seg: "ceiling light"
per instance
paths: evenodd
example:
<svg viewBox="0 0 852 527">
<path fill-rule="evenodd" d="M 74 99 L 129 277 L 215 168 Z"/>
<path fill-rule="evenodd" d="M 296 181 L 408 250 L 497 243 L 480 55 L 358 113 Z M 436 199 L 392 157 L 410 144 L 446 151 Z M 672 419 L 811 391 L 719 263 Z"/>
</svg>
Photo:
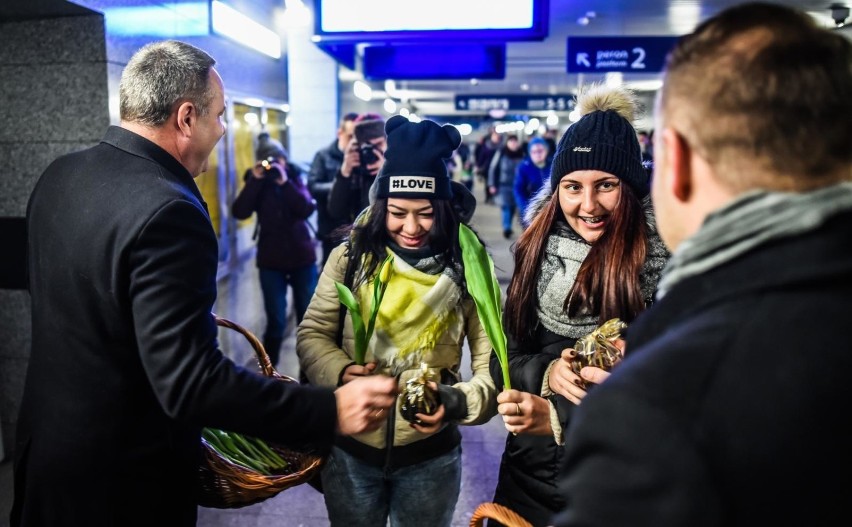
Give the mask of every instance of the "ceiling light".
<svg viewBox="0 0 852 527">
<path fill-rule="evenodd" d="M 211 1 L 211 26 L 213 33 L 229 38 L 244 45 L 277 59 L 281 57 L 281 40 L 277 33 L 253 20 L 239 11 L 217 0 Z"/>
<path fill-rule="evenodd" d="M 353 84 L 353 92 L 356 97 L 364 101 L 368 102 L 372 100 L 372 91 L 371 87 L 364 82 L 360 80 L 356 80 Z"/>
</svg>

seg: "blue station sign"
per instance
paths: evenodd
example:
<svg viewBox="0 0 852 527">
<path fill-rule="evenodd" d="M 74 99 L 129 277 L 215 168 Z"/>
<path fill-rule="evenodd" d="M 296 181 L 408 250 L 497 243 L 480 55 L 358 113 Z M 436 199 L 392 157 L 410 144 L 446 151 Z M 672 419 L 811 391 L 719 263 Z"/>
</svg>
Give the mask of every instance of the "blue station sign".
<svg viewBox="0 0 852 527">
<path fill-rule="evenodd" d="M 637 73 L 657 73 L 662 71 L 667 53 L 672 49 L 678 37 L 670 36 L 638 36 L 634 37 L 567 37 L 567 73 L 597 73 L 614 72 Z"/>
<path fill-rule="evenodd" d="M 572 111 L 575 103 L 573 95 L 455 95 L 455 109 L 461 111 L 473 111 L 488 112 L 492 110 L 518 111 Z"/>
</svg>

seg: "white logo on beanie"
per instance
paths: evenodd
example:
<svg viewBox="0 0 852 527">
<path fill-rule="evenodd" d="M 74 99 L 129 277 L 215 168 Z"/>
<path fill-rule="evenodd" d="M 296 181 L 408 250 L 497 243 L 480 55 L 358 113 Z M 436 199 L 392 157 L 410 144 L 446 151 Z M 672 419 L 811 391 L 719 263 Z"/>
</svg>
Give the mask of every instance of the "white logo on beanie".
<svg viewBox="0 0 852 527">
<path fill-rule="evenodd" d="M 435 193 L 434 178 L 430 177 L 408 176 L 391 176 L 389 179 L 389 192 L 412 192 Z"/>
<path fill-rule="evenodd" d="M 590 147 L 585 147 L 577 146 L 573 148 L 574 153 L 575 152 L 591 152 L 592 148 Z"/>
</svg>

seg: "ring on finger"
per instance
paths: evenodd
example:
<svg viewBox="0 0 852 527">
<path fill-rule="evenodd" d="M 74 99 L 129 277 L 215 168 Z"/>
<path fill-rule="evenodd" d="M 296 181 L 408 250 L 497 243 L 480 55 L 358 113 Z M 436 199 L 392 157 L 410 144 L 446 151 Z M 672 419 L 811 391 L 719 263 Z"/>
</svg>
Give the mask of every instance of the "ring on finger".
<svg viewBox="0 0 852 527">
<path fill-rule="evenodd" d="M 523 415 L 523 413 L 520 404 L 516 402 L 516 413 L 515 415 L 519 416 Z"/>
</svg>

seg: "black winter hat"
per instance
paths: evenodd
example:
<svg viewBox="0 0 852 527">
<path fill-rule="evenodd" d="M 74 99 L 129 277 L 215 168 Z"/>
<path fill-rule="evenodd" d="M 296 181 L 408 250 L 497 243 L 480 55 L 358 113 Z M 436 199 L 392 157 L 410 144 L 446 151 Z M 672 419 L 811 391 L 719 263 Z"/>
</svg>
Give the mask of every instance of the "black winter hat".
<svg viewBox="0 0 852 527">
<path fill-rule="evenodd" d="M 624 112 L 632 116 L 633 108 L 632 96 L 622 88 L 611 88 L 602 86 L 589 90 L 589 98 L 584 101 L 582 95 L 578 100 L 578 106 L 591 106 L 591 110 L 568 128 L 558 143 L 551 170 L 551 190 L 555 192 L 560 180 L 566 175 L 577 170 L 598 170 L 612 174 L 628 184 L 640 200 L 649 193 L 649 177 L 642 164 L 641 151 L 638 141 L 636 131 L 629 120 L 623 116 Z"/>
<path fill-rule="evenodd" d="M 264 160 L 270 157 L 278 158 L 279 157 L 283 157 L 286 159 L 290 159 L 287 151 L 280 142 L 270 137 L 268 133 L 264 132 L 258 136 L 258 144 L 256 150 L 256 160 Z"/>
<path fill-rule="evenodd" d="M 453 195 L 445 160 L 449 159 L 461 143 L 461 133 L 451 124 L 441 126 L 430 120 L 425 120 L 415 123 L 397 114 L 388 120 L 385 127 L 387 138 L 387 149 L 384 154 L 385 160 L 376 180 L 378 198 L 392 197 L 418 199 L 437 199 L 450 200 Z"/>
</svg>

